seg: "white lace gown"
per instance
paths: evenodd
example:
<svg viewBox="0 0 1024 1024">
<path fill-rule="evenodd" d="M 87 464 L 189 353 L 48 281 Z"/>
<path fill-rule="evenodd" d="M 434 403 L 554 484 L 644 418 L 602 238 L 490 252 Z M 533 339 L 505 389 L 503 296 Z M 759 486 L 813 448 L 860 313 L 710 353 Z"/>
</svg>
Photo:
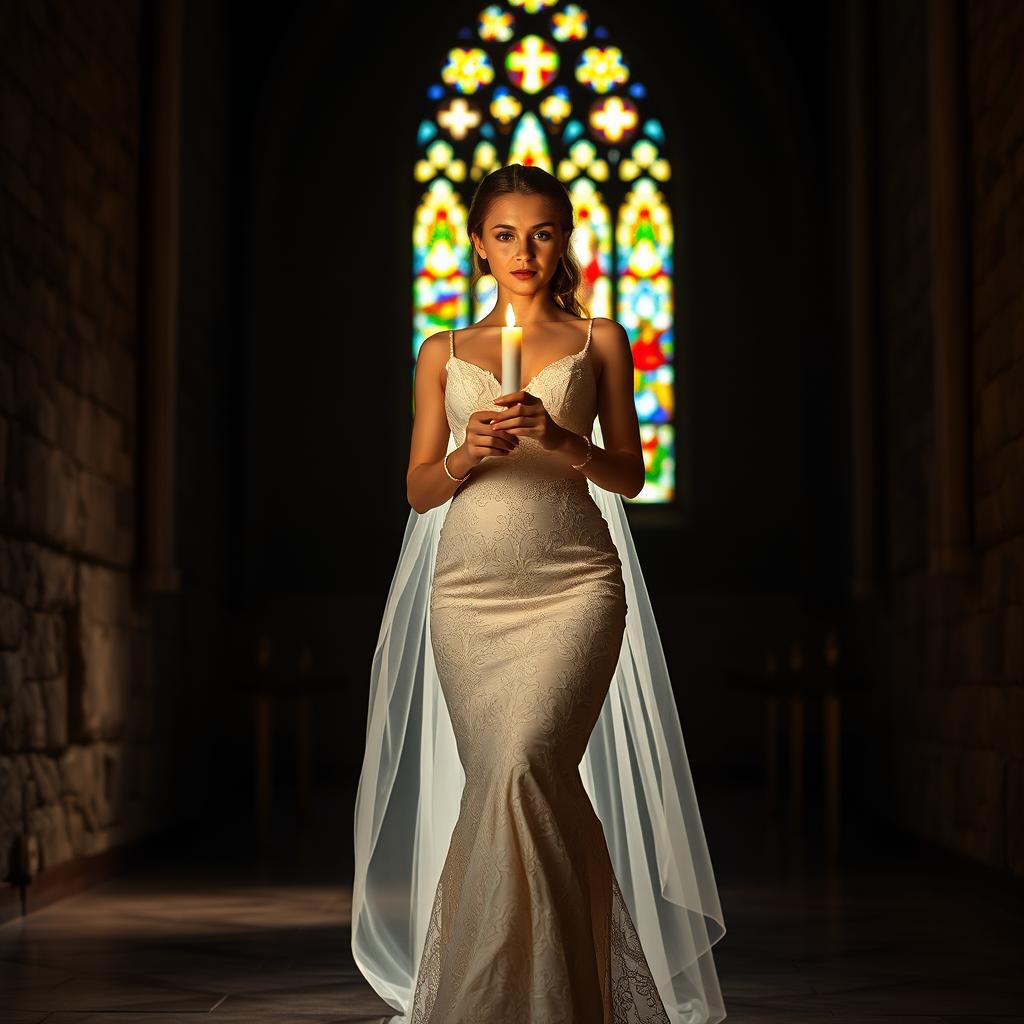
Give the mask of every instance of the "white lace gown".
<svg viewBox="0 0 1024 1024">
<path fill-rule="evenodd" d="M 440 533 L 430 601 L 430 641 L 465 775 L 460 811 L 440 877 L 416 979 L 410 1024 L 668 1024 L 668 1019 L 615 875 L 602 826 L 580 778 L 579 766 L 606 696 L 621 648 L 627 608 L 619 555 L 584 475 L 550 457 L 535 439 L 523 437 L 512 454 L 483 461 L 456 491 Z M 592 320 L 582 349 L 549 364 L 526 385 L 558 423 L 578 433 L 591 433 L 596 415 L 596 382 L 590 351 Z M 469 415 L 476 409 L 501 409 L 492 402 L 501 392 L 500 382 L 488 371 L 455 355 L 451 334 L 445 397 L 447 417 L 457 444 L 462 444 Z"/>
</svg>

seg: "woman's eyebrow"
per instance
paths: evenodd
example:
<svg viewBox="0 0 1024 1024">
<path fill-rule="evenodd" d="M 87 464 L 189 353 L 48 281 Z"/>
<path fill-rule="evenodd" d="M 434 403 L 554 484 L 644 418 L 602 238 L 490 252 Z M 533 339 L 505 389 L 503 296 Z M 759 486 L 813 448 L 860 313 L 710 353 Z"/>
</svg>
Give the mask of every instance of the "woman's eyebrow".
<svg viewBox="0 0 1024 1024">
<path fill-rule="evenodd" d="M 541 222 L 532 226 L 531 230 L 535 230 L 540 227 L 547 226 L 554 226 L 554 222 L 550 221 Z M 506 228 L 515 230 L 514 225 L 506 224 L 497 224 L 492 226 L 492 230 L 500 228 Z"/>
</svg>

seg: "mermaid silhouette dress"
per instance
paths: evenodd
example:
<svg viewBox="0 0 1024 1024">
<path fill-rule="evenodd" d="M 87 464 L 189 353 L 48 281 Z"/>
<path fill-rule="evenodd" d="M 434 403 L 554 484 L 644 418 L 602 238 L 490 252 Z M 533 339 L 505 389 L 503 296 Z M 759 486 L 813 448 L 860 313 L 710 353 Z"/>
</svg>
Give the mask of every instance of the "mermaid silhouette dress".
<svg viewBox="0 0 1024 1024">
<path fill-rule="evenodd" d="M 609 687 L 622 644 L 627 607 L 618 552 L 584 475 L 550 456 L 534 438 L 524 437 L 509 455 L 484 459 L 456 491 L 441 529 L 430 597 L 430 642 L 465 775 L 459 813 L 439 879 L 415 983 L 410 1024 L 668 1024 L 668 1018 L 614 873 L 602 826 L 581 781 L 579 766 Z M 575 432 L 590 434 L 596 415 L 596 381 L 590 351 L 592 319 L 583 348 L 545 366 L 524 388 L 541 399 L 554 421 Z M 502 387 L 491 372 L 456 356 L 451 331 L 444 406 L 456 443 L 463 443 L 469 415 L 477 409 L 501 410 L 494 402 Z"/>
</svg>

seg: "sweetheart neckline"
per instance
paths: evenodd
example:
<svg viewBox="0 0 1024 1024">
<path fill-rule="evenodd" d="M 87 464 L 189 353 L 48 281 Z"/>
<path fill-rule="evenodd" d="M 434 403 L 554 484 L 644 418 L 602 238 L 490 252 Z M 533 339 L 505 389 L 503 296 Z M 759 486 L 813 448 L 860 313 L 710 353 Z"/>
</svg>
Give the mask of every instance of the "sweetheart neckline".
<svg viewBox="0 0 1024 1024">
<path fill-rule="evenodd" d="M 527 390 L 548 370 L 559 363 L 569 359 L 581 357 L 589 351 L 589 344 L 582 349 L 562 356 L 548 364 L 532 376 L 530 380 L 520 390 Z M 472 367 L 489 377 L 499 387 L 499 396 L 501 392 L 501 383 L 491 370 L 452 354 L 445 365 L 446 369 L 451 361 L 456 361 Z M 450 372 L 446 378 L 445 391 L 450 377 Z"/>
</svg>

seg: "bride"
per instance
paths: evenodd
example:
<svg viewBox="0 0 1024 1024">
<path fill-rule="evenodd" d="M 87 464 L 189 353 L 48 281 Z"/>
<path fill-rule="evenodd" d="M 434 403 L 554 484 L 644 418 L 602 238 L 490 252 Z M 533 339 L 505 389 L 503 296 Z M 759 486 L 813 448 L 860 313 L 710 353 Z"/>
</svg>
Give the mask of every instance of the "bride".
<svg viewBox="0 0 1024 1024">
<path fill-rule="evenodd" d="M 541 168 L 513 164 L 492 172 L 479 184 L 467 217 L 477 277 L 492 273 L 499 289 L 494 311 L 468 329 L 438 333 L 423 341 L 418 355 L 407 493 L 412 507 L 371 670 L 366 749 L 356 798 L 352 949 L 357 967 L 406 1024 L 714 1024 L 726 1015 L 710 948 L 726 931 L 660 639 L 620 497 L 637 495 L 645 478 L 633 392 L 633 366 L 628 336 L 616 321 L 588 318 L 577 294 L 582 274 L 569 248 L 574 214 L 565 186 Z M 500 328 L 509 306 L 522 330 L 522 375 L 504 391 Z"/>
</svg>

